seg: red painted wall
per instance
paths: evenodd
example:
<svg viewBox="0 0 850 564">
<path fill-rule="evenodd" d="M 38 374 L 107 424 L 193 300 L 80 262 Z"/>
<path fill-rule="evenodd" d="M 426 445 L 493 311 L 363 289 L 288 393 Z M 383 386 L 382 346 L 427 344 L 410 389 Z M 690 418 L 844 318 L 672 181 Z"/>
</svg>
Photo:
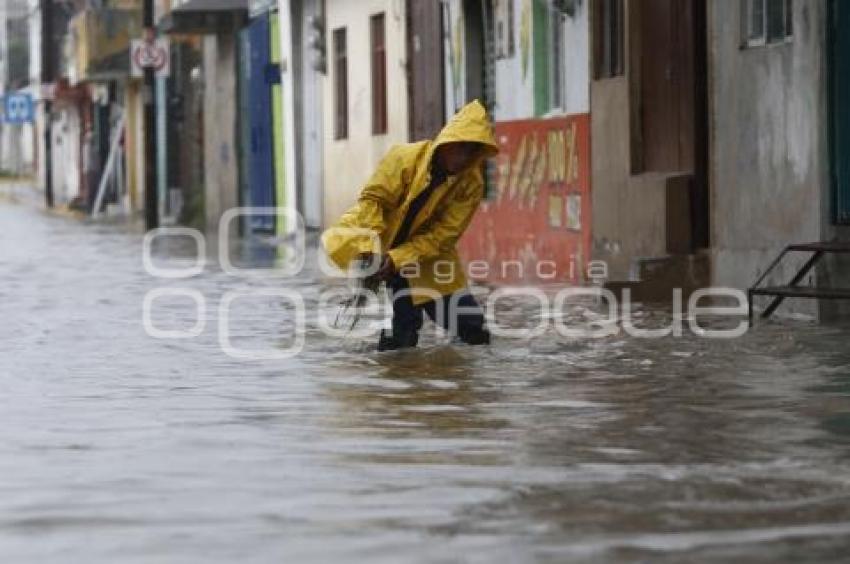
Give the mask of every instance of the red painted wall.
<svg viewBox="0 0 850 564">
<path fill-rule="evenodd" d="M 471 279 L 499 284 L 534 283 L 565 283 L 581 284 L 585 280 L 586 262 L 590 255 L 591 225 L 589 114 L 564 117 L 503 122 L 495 123 L 495 135 L 502 151 L 495 160 L 496 164 L 488 199 L 483 203 L 459 245 L 460 254 L 468 264 L 467 271 Z M 473 261 L 487 261 L 487 269 L 483 263 Z"/>
</svg>

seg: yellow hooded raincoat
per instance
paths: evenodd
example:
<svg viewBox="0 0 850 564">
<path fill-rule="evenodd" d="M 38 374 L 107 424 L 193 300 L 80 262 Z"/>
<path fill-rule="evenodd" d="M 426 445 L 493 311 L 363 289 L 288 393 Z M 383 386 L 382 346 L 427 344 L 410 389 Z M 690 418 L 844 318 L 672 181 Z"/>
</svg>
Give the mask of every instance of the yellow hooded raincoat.
<svg viewBox="0 0 850 564">
<path fill-rule="evenodd" d="M 497 155 L 498 149 L 485 108 L 480 102 L 474 101 L 463 108 L 454 116 L 434 140 L 394 146 L 382 160 L 360 194 L 357 204 L 343 214 L 338 223 L 323 234 L 322 241 L 327 255 L 335 265 L 344 270 L 361 252 L 388 252 L 398 270 L 404 267 L 409 282 L 414 303 L 419 304 L 431 299 L 434 293 L 445 296 L 464 288 L 467 282 L 455 246 L 471 220 L 484 194 L 482 160 Z M 393 249 L 386 251 L 398 232 L 413 200 L 430 183 L 430 165 L 435 149 L 441 145 L 455 142 L 476 142 L 486 146 L 481 160 L 460 174 L 450 177 L 434 191 L 413 221 L 408 241 Z M 380 248 L 376 248 L 376 240 L 380 240 Z"/>
</svg>

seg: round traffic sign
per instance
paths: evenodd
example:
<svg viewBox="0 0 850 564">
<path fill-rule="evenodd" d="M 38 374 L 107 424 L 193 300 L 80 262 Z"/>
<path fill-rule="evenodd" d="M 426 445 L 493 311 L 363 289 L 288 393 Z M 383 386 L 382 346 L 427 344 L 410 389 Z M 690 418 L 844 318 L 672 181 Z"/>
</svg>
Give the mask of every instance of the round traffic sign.
<svg viewBox="0 0 850 564">
<path fill-rule="evenodd" d="M 161 71 L 166 67 L 168 60 L 168 52 L 165 47 L 154 42 L 146 42 L 139 43 L 133 51 L 132 57 L 136 66 L 140 68 L 152 68 L 156 71 Z"/>
</svg>

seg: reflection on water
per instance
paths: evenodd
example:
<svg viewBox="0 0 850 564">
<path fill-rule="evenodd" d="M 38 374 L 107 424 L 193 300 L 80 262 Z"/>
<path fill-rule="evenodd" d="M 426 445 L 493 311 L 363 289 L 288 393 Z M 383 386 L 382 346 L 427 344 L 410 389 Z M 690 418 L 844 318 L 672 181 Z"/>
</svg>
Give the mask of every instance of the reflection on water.
<svg viewBox="0 0 850 564">
<path fill-rule="evenodd" d="M 296 279 L 273 283 L 303 292 L 311 322 L 304 352 L 289 361 L 240 362 L 220 352 L 217 331 L 221 298 L 227 292 L 271 283 L 230 277 L 214 266 L 184 284 L 203 293 L 209 319 L 202 335 L 192 340 L 160 341 L 147 337 L 141 325 L 142 299 L 148 290 L 176 283 L 152 279 L 141 267 L 141 233 L 50 217 L 23 207 L 0 206 L 0 295 L 4 322 L 0 327 L 0 557 L 3 562 L 300 561 L 653 561 L 842 561 L 850 548 L 850 354 L 847 329 L 771 322 L 732 342 L 693 338 L 642 340 L 622 335 L 596 340 L 566 339 L 550 331 L 529 341 L 499 339 L 489 348 L 455 347 L 430 334 L 420 350 L 378 355 L 371 343 L 325 338 L 314 324 L 323 280 L 312 266 Z M 274 301 L 246 299 L 231 311 L 233 340 L 246 348 L 285 346 L 294 314 Z M 157 305 L 155 321 L 168 328 L 193 325 L 196 305 L 176 298 Z M 176 243 L 156 256 L 163 265 L 186 265 L 185 249 Z M 522 321 L 536 315 L 520 302 L 506 307 L 506 318 Z M 639 309 L 640 323 L 664 323 L 670 312 Z M 593 311 L 579 308 L 567 313 L 570 324 L 593 320 Z"/>
</svg>

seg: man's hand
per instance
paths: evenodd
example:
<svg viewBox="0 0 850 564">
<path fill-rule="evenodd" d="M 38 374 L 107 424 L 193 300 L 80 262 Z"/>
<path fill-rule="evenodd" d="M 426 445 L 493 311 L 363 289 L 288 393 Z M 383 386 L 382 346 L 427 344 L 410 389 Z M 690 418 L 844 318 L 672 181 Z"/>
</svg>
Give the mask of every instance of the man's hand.
<svg viewBox="0 0 850 564">
<path fill-rule="evenodd" d="M 381 255 L 374 253 L 369 252 L 362 253 L 357 257 L 370 269 L 374 267 L 373 265 L 380 265 L 377 269 L 369 278 L 378 281 L 388 281 L 395 275 L 396 271 L 395 264 L 389 255 Z"/>
</svg>

